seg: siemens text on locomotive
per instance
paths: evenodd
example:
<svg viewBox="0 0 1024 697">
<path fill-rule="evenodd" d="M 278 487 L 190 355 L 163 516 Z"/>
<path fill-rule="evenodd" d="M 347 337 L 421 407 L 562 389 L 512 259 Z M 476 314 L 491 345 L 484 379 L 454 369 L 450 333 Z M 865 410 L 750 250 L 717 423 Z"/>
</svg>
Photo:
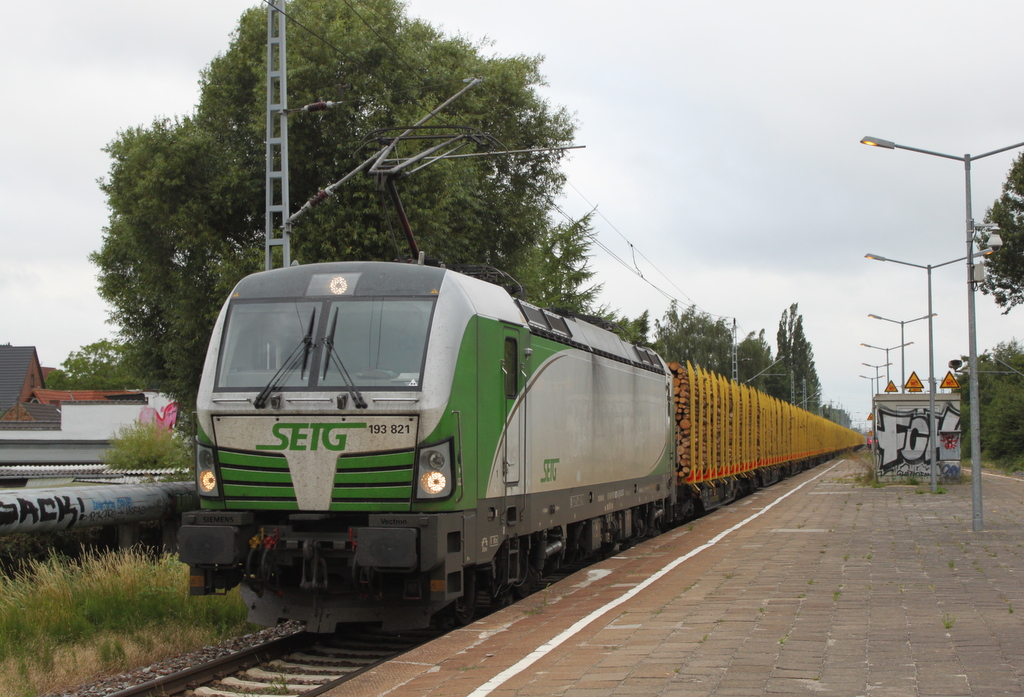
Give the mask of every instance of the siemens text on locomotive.
<svg viewBox="0 0 1024 697">
<path fill-rule="evenodd" d="M 186 514 L 179 541 L 181 559 L 191 565 L 192 594 L 217 593 L 240 584 L 252 621 L 270 626 L 285 618 L 305 621 L 310 631 L 333 632 L 339 623 L 372 623 L 389 630 L 424 627 L 433 621 L 466 622 L 480 601 L 499 604 L 531 587 L 547 569 L 622 546 L 863 442 L 860 434 L 692 366 L 670 368 L 653 350 L 624 342 L 615 334 L 580 318 L 539 308 L 513 298 L 502 287 L 444 268 L 404 263 L 340 262 L 286 268 L 254 274 L 239 282 L 218 316 L 197 400 L 196 475 L 202 510 Z"/>
</svg>

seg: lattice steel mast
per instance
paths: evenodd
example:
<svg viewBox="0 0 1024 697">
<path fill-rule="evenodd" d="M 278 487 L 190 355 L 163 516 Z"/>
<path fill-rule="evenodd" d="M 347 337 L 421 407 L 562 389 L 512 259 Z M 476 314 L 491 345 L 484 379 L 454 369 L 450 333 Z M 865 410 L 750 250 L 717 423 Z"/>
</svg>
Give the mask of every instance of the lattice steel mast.
<svg viewBox="0 0 1024 697">
<path fill-rule="evenodd" d="M 268 0 L 267 29 L 266 173 L 265 184 L 266 196 L 265 219 L 265 270 L 273 269 L 274 247 L 281 247 L 282 266 L 290 266 L 290 243 L 288 155 L 286 45 L 286 21 L 285 10 L 286 0 Z"/>
</svg>

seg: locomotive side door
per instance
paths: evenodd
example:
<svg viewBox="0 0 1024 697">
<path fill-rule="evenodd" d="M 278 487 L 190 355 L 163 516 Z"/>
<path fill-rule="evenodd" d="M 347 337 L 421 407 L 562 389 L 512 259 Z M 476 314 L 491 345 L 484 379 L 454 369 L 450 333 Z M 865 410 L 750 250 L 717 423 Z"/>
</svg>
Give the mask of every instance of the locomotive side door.
<svg viewBox="0 0 1024 697">
<path fill-rule="evenodd" d="M 529 335 L 525 332 L 515 328 L 505 327 L 502 359 L 504 412 L 506 416 L 506 433 L 503 457 L 503 476 L 505 487 L 507 524 L 514 525 L 522 514 L 519 498 L 523 493 L 523 481 L 526 470 L 526 445 L 527 423 L 525 392 L 525 341 Z"/>
</svg>

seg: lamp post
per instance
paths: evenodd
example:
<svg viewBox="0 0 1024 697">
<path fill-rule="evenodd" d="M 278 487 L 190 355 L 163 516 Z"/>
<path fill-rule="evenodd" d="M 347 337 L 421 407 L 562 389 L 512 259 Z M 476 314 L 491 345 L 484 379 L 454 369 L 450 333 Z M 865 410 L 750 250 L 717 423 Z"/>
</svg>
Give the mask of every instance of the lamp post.
<svg viewBox="0 0 1024 697">
<path fill-rule="evenodd" d="M 937 493 L 937 433 L 938 423 L 935 411 L 935 395 L 937 391 L 934 364 L 933 317 L 934 317 L 932 299 L 932 270 L 965 260 L 960 258 L 934 265 L 923 265 L 887 258 L 883 256 L 869 253 L 864 256 L 875 261 L 889 262 L 927 270 L 928 328 L 929 379 L 930 396 L 929 401 L 929 419 L 931 463 L 930 473 L 932 493 Z M 990 254 L 995 250 L 991 247 L 973 254 L 977 256 Z"/>
<path fill-rule="evenodd" d="M 869 313 L 868 317 L 883 321 L 899 324 L 901 329 L 901 342 L 905 342 L 905 325 L 914 322 L 928 318 L 928 315 L 905 321 L 894 320 Z M 901 351 L 901 386 L 906 384 L 905 365 L 905 351 Z M 909 344 L 904 343 L 901 345 L 905 346 Z"/>
<path fill-rule="evenodd" d="M 981 477 L 980 416 L 977 365 L 977 349 L 974 274 L 974 239 L 976 228 L 973 218 L 971 188 L 971 162 L 1024 146 L 1024 141 L 975 156 L 968 154 L 958 156 L 900 145 L 892 141 L 866 136 L 859 142 L 867 145 L 889 149 L 900 149 L 962 162 L 964 166 L 965 184 L 966 216 L 965 220 L 966 238 L 969 348 L 971 445 L 972 471 L 972 529 L 977 533 L 984 529 L 983 521 Z"/>
<path fill-rule="evenodd" d="M 880 379 L 880 369 L 884 367 L 886 368 L 892 364 L 888 363 L 883 364 L 875 365 L 864 363 L 861 365 L 875 369 L 876 373 L 875 379 L 876 381 Z"/>
<path fill-rule="evenodd" d="M 874 430 L 874 402 L 876 394 L 875 381 L 876 379 L 869 376 L 861 375 L 859 377 L 871 381 L 871 391 L 869 405 L 869 415 L 872 417 L 868 419 L 869 430 L 871 434 L 870 438 L 871 444 L 872 459 L 875 457 L 875 444 L 877 439 Z"/>
<path fill-rule="evenodd" d="M 889 351 L 894 350 L 897 348 L 903 348 L 908 345 L 911 345 L 915 342 L 908 342 L 897 346 L 889 348 L 878 347 L 861 342 L 861 346 L 884 351 L 886 354 L 886 359 L 887 365 L 892 365 L 889 361 Z M 901 356 L 901 365 L 905 366 L 905 360 Z M 888 369 L 887 370 L 887 381 L 890 380 Z M 905 384 L 905 377 L 901 384 Z M 874 317 L 873 315 L 869 315 L 869 317 Z M 905 373 L 905 367 L 901 369 L 903 369 Z"/>
<path fill-rule="evenodd" d="M 872 403 L 873 401 L 875 393 L 876 395 L 875 377 L 860 375 L 859 377 L 872 381 L 870 385 L 871 391 Z"/>
</svg>

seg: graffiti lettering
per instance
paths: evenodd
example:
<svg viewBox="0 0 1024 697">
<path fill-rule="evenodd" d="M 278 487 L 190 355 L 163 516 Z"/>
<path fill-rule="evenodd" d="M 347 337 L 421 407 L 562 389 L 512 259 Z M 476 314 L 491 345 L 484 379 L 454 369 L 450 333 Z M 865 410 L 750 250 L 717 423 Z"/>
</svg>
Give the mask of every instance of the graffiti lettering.
<svg viewBox="0 0 1024 697">
<path fill-rule="evenodd" d="M 16 497 L 14 502 L 0 502 L 0 527 L 23 524 L 27 522 L 34 524 L 39 523 L 55 523 L 57 528 L 70 528 L 76 525 L 85 511 L 85 505 L 80 497 L 59 496 L 43 496 L 33 499 Z"/>
<path fill-rule="evenodd" d="M 31 516 L 33 522 L 39 522 L 39 513 L 38 506 L 34 503 L 25 499 L 19 498 L 17 500 L 20 508 L 21 514 L 19 519 L 19 523 L 23 523 Z"/>
<path fill-rule="evenodd" d="M 894 476 L 927 476 L 930 472 L 930 464 L 933 458 L 928 457 L 930 438 L 930 422 L 927 409 L 893 410 L 879 407 L 875 427 L 879 459 L 879 474 Z M 943 412 L 938 415 L 938 431 L 947 433 L 960 430 L 960 415 L 959 410 L 947 404 Z M 940 448 L 934 459 L 948 460 L 959 459 L 959 451 L 944 451 Z M 943 466 L 943 476 L 956 476 L 945 472 L 955 470 L 959 475 L 959 464 Z"/>
</svg>

